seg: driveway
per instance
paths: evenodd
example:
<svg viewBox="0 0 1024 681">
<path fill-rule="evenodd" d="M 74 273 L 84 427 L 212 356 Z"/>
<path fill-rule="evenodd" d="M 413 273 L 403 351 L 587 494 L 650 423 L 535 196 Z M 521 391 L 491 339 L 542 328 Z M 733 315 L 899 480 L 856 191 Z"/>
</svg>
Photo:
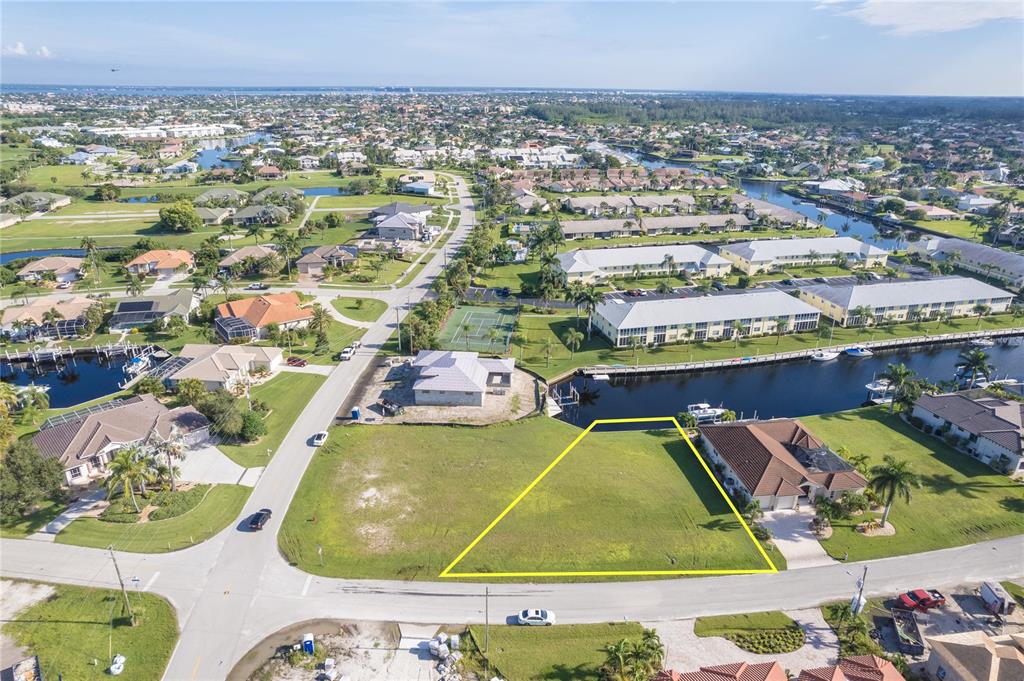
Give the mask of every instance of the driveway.
<svg viewBox="0 0 1024 681">
<path fill-rule="evenodd" d="M 715 637 L 698 637 L 694 632 L 694 619 L 663 622 L 648 622 L 643 625 L 656 630 L 666 649 L 665 668 L 680 671 L 694 671 L 702 667 L 741 662 L 753 663 L 777 660 L 784 669 L 797 670 L 816 668 L 836 663 L 839 653 L 839 645 L 836 635 L 824 620 L 818 608 L 785 612 L 805 630 L 806 644 L 795 652 L 779 655 L 764 655 L 747 652 L 725 638 Z"/>
<path fill-rule="evenodd" d="M 835 561 L 824 550 L 810 528 L 810 523 L 815 514 L 812 507 L 795 511 L 790 510 L 766 512 L 760 523 L 772 531 L 776 546 L 786 559 L 789 570 L 835 564 Z"/>
<path fill-rule="evenodd" d="M 74 520 L 94 510 L 106 497 L 106 490 L 100 489 L 88 493 L 73 503 L 59 515 L 48 523 L 41 531 L 32 537 L 52 541 L 52 535 L 56 535 L 69 525 Z M 42 537 L 38 535 L 51 535 Z"/>
<path fill-rule="evenodd" d="M 184 481 L 203 483 L 238 484 L 253 487 L 260 476 L 263 468 L 256 468 L 248 469 L 238 465 L 211 443 L 207 443 L 189 450 L 184 457 L 177 465 L 180 470 L 180 479 Z"/>
</svg>

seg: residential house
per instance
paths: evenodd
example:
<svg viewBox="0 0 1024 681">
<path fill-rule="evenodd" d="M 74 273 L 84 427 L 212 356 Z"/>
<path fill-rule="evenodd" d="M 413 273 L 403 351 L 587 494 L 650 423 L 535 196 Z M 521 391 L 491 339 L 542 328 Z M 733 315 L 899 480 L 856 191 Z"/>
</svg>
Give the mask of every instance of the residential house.
<svg viewBox="0 0 1024 681">
<path fill-rule="evenodd" d="M 921 420 L 943 439 L 955 437 L 957 448 L 995 469 L 1013 476 L 1024 476 L 1024 403 L 987 394 L 974 397 L 964 393 L 947 393 L 938 395 L 924 394 L 914 404 L 912 416 Z"/>
<path fill-rule="evenodd" d="M 182 155 L 184 152 L 184 142 L 179 139 L 168 138 L 163 141 L 157 150 L 156 154 L 159 159 L 166 160 L 172 159 Z"/>
<path fill-rule="evenodd" d="M 135 275 L 146 276 L 155 275 L 161 278 L 170 277 L 179 272 L 192 270 L 194 266 L 193 256 L 190 252 L 183 250 L 176 250 L 159 249 L 148 251 L 130 260 L 125 266 L 128 272 Z"/>
<path fill-rule="evenodd" d="M 630 197 L 626 196 L 575 196 L 562 201 L 563 210 L 575 213 L 596 217 L 604 215 L 621 215 L 631 213 L 634 209 L 634 205 Z"/>
<path fill-rule="evenodd" d="M 889 660 L 873 655 L 862 655 L 839 660 L 838 664 L 818 668 L 803 670 L 796 681 L 905 681 L 904 677 Z"/>
<path fill-rule="evenodd" d="M 270 187 L 260 191 L 252 197 L 251 204 L 284 204 L 299 199 L 303 199 L 304 194 L 301 190 L 291 187 Z"/>
<path fill-rule="evenodd" d="M 79 335 L 85 325 L 84 315 L 88 309 L 99 302 L 85 297 L 43 296 L 29 299 L 24 305 L 10 306 L 0 310 L 0 333 L 14 340 L 25 338 L 54 337 L 66 338 Z M 56 323 L 46 321 L 47 315 L 52 309 L 60 317 Z"/>
<path fill-rule="evenodd" d="M 436 196 L 435 186 L 433 182 L 422 180 L 405 183 L 402 188 L 404 192 L 424 196 Z"/>
<path fill-rule="evenodd" d="M 1008 310 L 1013 298 L 1011 293 L 972 278 L 954 276 L 931 279 L 837 286 L 822 284 L 800 288 L 800 298 L 843 326 L 852 326 L 883 321 L 907 321 L 915 318 L 930 319 L 938 316 L 957 317 L 976 314 L 976 305 L 986 305 L 991 313 L 1002 313 Z M 868 319 L 861 319 L 860 312 L 870 308 L 871 314 Z"/>
<path fill-rule="evenodd" d="M 656 195 L 634 196 L 629 197 L 635 213 L 637 209 L 641 209 L 648 214 L 668 213 L 679 214 L 693 213 L 695 205 L 695 198 L 689 194 L 668 194 L 666 195 Z"/>
<path fill-rule="evenodd" d="M 261 372 L 270 373 L 278 369 L 283 361 L 283 352 L 280 348 L 249 345 L 227 345 L 185 344 L 180 353 L 180 357 L 189 360 L 187 364 L 167 377 L 167 382 L 173 390 L 181 380 L 195 379 L 200 381 L 208 391 L 223 389 L 231 390 L 240 384 L 244 384 L 252 374 Z"/>
<path fill-rule="evenodd" d="M 732 266 L 729 261 L 703 248 L 693 245 L 670 245 L 576 250 L 557 255 L 559 268 L 565 273 L 568 281 L 580 281 L 591 283 L 614 277 L 626 277 L 638 272 L 642 276 L 661 276 L 682 273 L 699 278 L 727 276 Z"/>
<path fill-rule="evenodd" d="M 418 217 L 404 213 L 400 213 L 383 219 L 377 222 L 376 232 L 379 239 L 386 240 L 421 240 L 426 232 L 425 226 Z"/>
<path fill-rule="evenodd" d="M 434 209 L 434 207 L 428 204 L 411 204 L 404 202 L 394 202 L 375 208 L 369 213 L 369 217 L 375 221 L 394 216 L 398 214 L 405 214 L 415 217 L 425 224 L 427 219 Z"/>
<path fill-rule="evenodd" d="M 785 671 L 777 661 L 749 663 L 742 662 L 702 667 L 697 671 L 689 672 L 677 672 L 673 670 L 661 670 L 654 676 L 652 681 L 788 681 L 788 677 Z"/>
<path fill-rule="evenodd" d="M 928 237 L 909 243 L 907 251 L 935 261 L 948 261 L 953 263 L 959 268 L 982 275 L 999 281 L 1012 290 L 1019 291 L 1024 287 L 1024 255 L 978 243 L 954 238 Z"/>
<path fill-rule="evenodd" d="M 985 196 L 981 196 L 974 194 L 964 194 L 959 199 L 957 205 L 957 210 L 982 214 L 987 214 L 989 210 L 999 204 L 999 200 Z"/>
<path fill-rule="evenodd" d="M 297 161 L 301 170 L 307 170 L 318 169 L 321 163 L 319 157 L 311 155 L 303 155 L 298 157 Z"/>
<path fill-rule="evenodd" d="M 204 225 L 220 225 L 233 214 L 234 209 L 228 208 L 209 208 L 201 206 L 194 209 Z"/>
<path fill-rule="evenodd" d="M 47 256 L 28 263 L 17 272 L 17 279 L 24 281 L 38 281 L 46 278 L 48 273 L 52 273 L 57 283 L 77 281 L 82 275 L 82 270 L 84 263 L 84 258 L 64 256 Z"/>
<path fill-rule="evenodd" d="M 2 202 L 3 207 L 5 212 L 27 212 L 31 213 L 40 212 L 46 212 L 70 205 L 72 201 L 71 197 L 51 192 L 23 192 Z"/>
<path fill-rule="evenodd" d="M 629 347 L 632 338 L 638 338 L 643 345 L 658 345 L 693 340 L 698 341 L 731 339 L 737 332 L 734 323 L 742 324 L 741 336 L 776 334 L 779 323 L 784 324 L 785 331 L 802 331 L 816 329 L 820 313 L 817 309 L 777 289 L 759 289 L 733 295 L 629 301 L 617 298 L 607 300 L 598 305 L 594 314 L 594 327 L 616 347 Z"/>
<path fill-rule="evenodd" d="M 188 444 L 196 444 L 209 438 L 209 421 L 193 407 L 186 406 L 168 409 L 150 393 L 137 396 L 114 400 L 94 407 L 60 415 L 45 422 L 32 439 L 42 458 L 59 460 L 63 469 L 67 485 L 82 485 L 104 476 L 109 462 L 120 449 L 143 441 L 155 434 L 162 438 L 169 438 L 174 431 Z"/>
<path fill-rule="evenodd" d="M 289 210 L 283 207 L 275 205 L 250 205 L 242 208 L 230 216 L 231 223 L 237 225 L 249 225 L 256 224 L 277 225 L 285 223 L 290 219 L 290 214 Z"/>
<path fill-rule="evenodd" d="M 78 150 L 97 157 L 115 156 L 119 152 L 114 148 L 109 146 L 97 144 L 89 144 L 77 148 Z"/>
<path fill-rule="evenodd" d="M 725 423 L 699 427 L 704 450 L 713 467 L 721 469 L 720 476 L 726 489 L 732 492 L 742 492 L 745 497 L 757 501 L 764 510 L 787 510 L 799 508 L 801 501 L 809 503 L 819 496 L 835 500 L 847 492 L 861 493 L 868 486 L 865 478 L 796 419 L 776 419 L 751 423 Z"/>
<path fill-rule="evenodd" d="M 835 262 L 839 257 L 851 266 L 870 268 L 885 266 L 888 256 L 888 251 L 850 237 L 825 237 L 821 238 L 760 240 L 727 244 L 720 247 L 719 254 L 730 261 L 741 271 L 751 275 L 785 269 L 789 267 L 804 267 Z"/>
<path fill-rule="evenodd" d="M 223 303 L 216 307 L 214 323 L 216 331 L 225 342 L 262 338 L 266 337 L 268 327 L 273 324 L 282 329 L 305 328 L 313 314 L 310 308 L 301 306 L 301 300 L 296 292 L 287 293 L 269 294 Z"/>
<path fill-rule="evenodd" d="M 1024 634 L 1016 633 L 992 636 L 983 631 L 974 630 L 926 638 L 930 652 L 924 667 L 929 679 L 941 681 L 1019 681 L 1024 678 Z"/>
<path fill-rule="evenodd" d="M 498 359 L 480 358 L 477 352 L 421 350 L 411 364 L 418 374 L 412 389 L 416 405 L 453 406 L 482 406 L 487 392 L 497 390 L 506 390 L 511 387 L 514 358 Z"/>
<path fill-rule="evenodd" d="M 512 196 L 512 202 L 520 212 L 525 213 L 532 211 L 545 212 L 550 212 L 550 207 L 547 200 L 531 191 L 524 189 L 515 189 L 511 192 Z"/>
<path fill-rule="evenodd" d="M 232 188 L 212 188 L 205 191 L 193 199 L 193 204 L 197 206 L 241 206 L 248 202 L 250 197 L 248 193 L 243 191 Z"/>
<path fill-rule="evenodd" d="M 249 261 L 256 262 L 268 257 L 277 256 L 277 251 L 273 248 L 266 245 L 252 245 L 238 248 L 230 253 L 219 261 L 218 266 L 219 271 L 224 272 L 230 271 L 236 266 L 240 266 Z"/>
<path fill-rule="evenodd" d="M 359 250 L 356 246 L 338 245 L 325 245 L 315 248 L 301 256 L 296 262 L 299 273 L 314 276 L 322 276 L 324 268 L 329 265 L 338 268 L 357 263 L 359 255 Z"/>
<path fill-rule="evenodd" d="M 21 216 L 14 213 L 4 212 L 0 212 L 0 229 L 6 228 L 15 225 L 21 221 Z"/>
<path fill-rule="evenodd" d="M 255 175 L 258 180 L 275 180 L 286 179 L 286 173 L 276 166 L 272 165 L 265 165 L 255 169 Z"/>
<path fill-rule="evenodd" d="M 178 174 L 190 174 L 198 172 L 199 168 L 198 164 L 192 161 L 186 160 L 182 160 L 166 166 L 161 167 L 160 170 L 163 174 L 171 175 Z"/>
<path fill-rule="evenodd" d="M 111 331 L 121 331 L 148 326 L 155 323 L 164 324 L 172 317 L 179 317 L 187 320 L 199 303 L 198 298 L 188 289 L 182 288 L 166 294 L 137 296 L 118 299 L 108 324 Z"/>
<path fill-rule="evenodd" d="M 90 165 L 98 162 L 98 157 L 83 151 L 76 151 L 72 153 L 61 157 L 60 162 L 66 165 Z"/>
</svg>

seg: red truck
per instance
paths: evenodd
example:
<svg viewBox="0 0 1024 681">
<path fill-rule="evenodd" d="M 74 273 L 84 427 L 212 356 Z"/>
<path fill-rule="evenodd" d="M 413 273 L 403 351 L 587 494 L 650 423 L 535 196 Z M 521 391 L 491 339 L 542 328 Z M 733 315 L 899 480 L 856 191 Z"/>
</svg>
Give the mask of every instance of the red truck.
<svg viewBox="0 0 1024 681">
<path fill-rule="evenodd" d="M 945 606 L 946 600 L 943 594 L 936 590 L 916 589 L 918 590 L 909 591 L 899 596 L 898 601 L 899 607 L 909 610 L 913 610 L 926 611 L 932 608 Z"/>
</svg>

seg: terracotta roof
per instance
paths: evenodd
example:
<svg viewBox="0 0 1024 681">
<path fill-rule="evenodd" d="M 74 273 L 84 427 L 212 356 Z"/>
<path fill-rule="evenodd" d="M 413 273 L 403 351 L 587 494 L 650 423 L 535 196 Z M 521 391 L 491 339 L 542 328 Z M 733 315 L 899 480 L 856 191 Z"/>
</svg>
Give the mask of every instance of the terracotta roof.
<svg viewBox="0 0 1024 681">
<path fill-rule="evenodd" d="M 193 257 L 191 253 L 185 250 L 176 250 L 159 249 L 148 251 L 138 256 L 127 263 L 125 267 L 131 267 L 137 265 L 148 265 L 152 263 L 156 263 L 156 269 L 175 269 L 182 266 L 192 267 L 193 263 Z"/>
<path fill-rule="evenodd" d="M 279 324 L 303 320 L 312 318 L 312 309 L 299 307 L 301 301 L 296 293 L 292 292 L 271 294 L 227 302 L 217 306 L 216 311 L 218 317 L 237 317 L 245 319 L 256 328 L 261 328 L 270 324 Z"/>
<path fill-rule="evenodd" d="M 797 681 L 906 681 L 902 675 L 890 661 L 873 655 L 864 655 L 841 660 L 835 665 L 802 671 Z"/>
<path fill-rule="evenodd" d="M 788 677 L 777 661 L 750 664 L 742 662 L 714 666 L 702 667 L 696 671 L 677 674 L 674 678 L 680 681 L 788 681 Z"/>
</svg>

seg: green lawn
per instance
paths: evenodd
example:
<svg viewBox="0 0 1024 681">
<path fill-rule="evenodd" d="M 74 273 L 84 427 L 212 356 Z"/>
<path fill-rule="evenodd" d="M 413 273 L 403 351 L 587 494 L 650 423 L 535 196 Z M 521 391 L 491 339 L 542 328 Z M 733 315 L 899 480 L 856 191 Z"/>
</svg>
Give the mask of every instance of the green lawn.
<svg viewBox="0 0 1024 681">
<path fill-rule="evenodd" d="M 760 654 L 782 654 L 794 651 L 803 646 L 805 637 L 803 631 L 795 621 L 781 611 L 764 612 L 735 615 L 700 617 L 695 620 L 694 631 L 698 637 L 723 637 L 733 642 L 741 649 Z"/>
<path fill-rule="evenodd" d="M 443 197 L 434 197 L 416 196 L 405 194 L 366 194 L 364 195 L 340 196 L 325 196 L 320 198 L 317 204 L 317 208 L 365 208 L 372 209 L 393 202 L 403 202 L 415 204 L 426 204 L 441 205 L 450 201 Z"/>
<path fill-rule="evenodd" d="M 283 372 L 270 381 L 252 389 L 251 398 L 263 400 L 273 412 L 265 420 L 269 432 L 256 443 L 248 444 L 222 444 L 218 447 L 237 464 L 247 467 L 265 466 L 275 453 L 298 416 L 325 380 L 325 376 L 292 372 Z"/>
<path fill-rule="evenodd" d="M 203 501 L 190 511 L 170 519 L 140 523 L 111 523 L 92 518 L 78 518 L 56 536 L 56 542 L 99 548 L 105 548 L 111 545 L 117 550 L 144 553 L 158 553 L 177 550 L 205 541 L 235 521 L 252 489 L 244 486 L 218 484 L 213 487 Z"/>
<path fill-rule="evenodd" d="M 867 454 L 872 465 L 880 463 L 886 453 L 908 462 L 921 479 L 921 488 L 912 490 L 911 504 L 898 501 L 894 506 L 889 520 L 897 530 L 893 537 L 867 537 L 855 531 L 855 525 L 866 520 L 864 516 L 847 521 L 833 521 L 834 535 L 821 543 L 832 556 L 842 558 L 848 551 L 850 560 L 865 560 L 927 551 L 1024 533 L 1024 487 L 971 458 L 948 447 L 938 439 L 921 433 L 882 408 L 867 408 L 801 419 L 806 426 L 834 449 L 844 445 L 852 454 Z"/>
<path fill-rule="evenodd" d="M 433 579 L 581 432 L 573 426 L 543 416 L 514 423 L 481 428 L 429 426 L 349 426 L 334 429 L 328 442 L 314 458 L 284 520 L 278 541 L 285 556 L 303 570 L 324 575 L 363 578 Z M 454 571 L 528 571 L 738 569 L 767 567 L 697 460 L 673 430 L 591 433 L 465 557 Z M 429 461 L 430 475 L 424 475 L 424 452 L 445 452 Z M 315 546 L 324 546 L 322 567 Z M 457 477 L 459 485 L 437 484 Z"/>
<path fill-rule="evenodd" d="M 332 319 L 327 329 L 327 334 L 329 345 L 329 351 L 322 354 L 315 354 L 315 334 L 309 333 L 299 344 L 293 343 L 289 349 L 288 343 L 278 343 L 267 340 L 257 342 L 256 345 L 281 347 L 287 356 L 296 356 L 304 359 L 313 364 L 323 365 L 336 364 L 333 355 L 352 342 L 361 338 L 365 334 L 366 329 L 345 324 Z"/>
<path fill-rule="evenodd" d="M 525 314 L 520 317 L 520 332 L 512 353 L 519 363 L 546 377 L 556 376 L 577 367 L 598 365 L 674 363 L 734 358 L 810 349 L 823 342 L 816 332 L 740 339 L 738 346 L 732 341 L 667 345 L 651 350 L 644 350 L 614 349 L 596 333 L 571 357 L 568 349 L 561 340 L 567 330 L 576 324 L 573 311 L 559 311 L 552 315 Z M 942 322 L 931 322 L 887 325 L 879 327 L 834 328 L 833 344 L 852 343 L 933 334 L 977 330 L 979 326 L 977 317 L 971 317 Z M 980 328 L 984 330 L 1020 326 L 1023 321 L 1005 313 L 982 318 Z M 549 363 L 544 348 L 546 338 L 552 341 L 551 359 Z M 829 328 L 823 327 L 824 338 L 827 343 Z M 585 329 L 586 321 L 584 316 L 580 328 Z"/>
<path fill-rule="evenodd" d="M 383 301 L 371 298 L 359 298 L 339 296 L 331 301 L 332 306 L 342 315 L 355 321 L 374 322 L 387 310 L 387 304 Z"/>
<path fill-rule="evenodd" d="M 1024 586 L 1011 581 L 1004 581 L 1000 583 L 1006 591 L 1015 599 L 1020 606 L 1024 606 Z"/>
<path fill-rule="evenodd" d="M 0 538 L 24 538 L 38 531 L 63 511 L 67 504 L 44 500 L 35 511 L 13 522 L 0 522 Z"/>
<path fill-rule="evenodd" d="M 915 225 L 933 231 L 968 240 L 976 241 L 980 241 L 979 233 L 976 227 L 972 223 L 965 219 L 956 219 L 952 220 L 927 220 L 909 221 Z"/>
<path fill-rule="evenodd" d="M 106 670 L 111 660 L 111 652 L 124 655 L 128 660 L 121 678 L 127 681 L 157 681 L 162 677 L 179 635 L 174 608 L 164 598 L 148 593 L 129 592 L 129 598 L 137 619 L 136 626 L 132 626 L 123 608 L 121 594 L 113 590 L 66 585 L 53 585 L 54 594 L 27 608 L 3 625 L 3 632 L 18 644 L 38 656 L 45 679 L 57 679 L 60 674 L 66 679 L 101 681 L 110 677 Z"/>
<path fill-rule="evenodd" d="M 70 205 L 48 213 L 47 216 L 72 216 L 87 215 L 101 217 L 107 215 L 117 217 L 121 214 L 128 214 L 147 213 L 158 214 L 159 210 L 173 204 L 153 202 L 133 203 L 118 201 L 106 201 L 80 200 L 76 199 Z M 44 224 L 50 220 L 40 220 L 39 223 Z"/>
<path fill-rule="evenodd" d="M 635 622 L 595 624 L 565 625 L 546 627 L 490 626 L 487 637 L 488 649 L 486 656 L 482 652 L 485 640 L 484 627 L 475 624 L 469 628 L 472 643 L 477 650 L 474 657 L 489 659 L 492 676 L 497 675 L 509 681 L 528 681 L 542 679 L 557 681 L 599 681 L 604 678 L 600 669 L 606 660 L 604 647 L 624 639 L 639 640 L 643 633 L 643 627 Z"/>
</svg>

